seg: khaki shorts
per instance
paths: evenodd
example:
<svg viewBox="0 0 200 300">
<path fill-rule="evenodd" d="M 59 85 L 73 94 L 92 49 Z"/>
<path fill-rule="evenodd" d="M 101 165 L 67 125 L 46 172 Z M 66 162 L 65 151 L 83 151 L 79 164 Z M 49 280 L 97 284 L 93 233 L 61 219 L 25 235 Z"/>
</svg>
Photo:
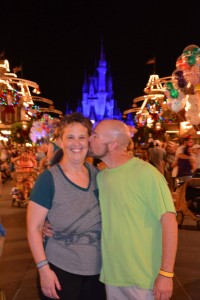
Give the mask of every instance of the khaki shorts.
<svg viewBox="0 0 200 300">
<path fill-rule="evenodd" d="M 152 290 L 148 289 L 142 289 L 134 286 L 122 287 L 106 285 L 106 290 L 107 300 L 155 300 L 155 299 L 152 293 Z"/>
</svg>

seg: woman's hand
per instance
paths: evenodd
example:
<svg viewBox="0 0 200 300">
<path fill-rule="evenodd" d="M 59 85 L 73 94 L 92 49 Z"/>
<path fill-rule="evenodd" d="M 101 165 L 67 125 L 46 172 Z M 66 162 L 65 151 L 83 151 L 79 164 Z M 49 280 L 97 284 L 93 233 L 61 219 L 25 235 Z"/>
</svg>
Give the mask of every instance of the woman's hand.
<svg viewBox="0 0 200 300">
<path fill-rule="evenodd" d="M 60 298 L 57 293 L 56 289 L 59 290 L 61 290 L 62 289 L 57 277 L 55 273 L 50 269 L 49 265 L 46 265 L 39 269 L 40 279 L 41 288 L 44 295 L 50 298 L 55 299 L 60 299 Z"/>
</svg>

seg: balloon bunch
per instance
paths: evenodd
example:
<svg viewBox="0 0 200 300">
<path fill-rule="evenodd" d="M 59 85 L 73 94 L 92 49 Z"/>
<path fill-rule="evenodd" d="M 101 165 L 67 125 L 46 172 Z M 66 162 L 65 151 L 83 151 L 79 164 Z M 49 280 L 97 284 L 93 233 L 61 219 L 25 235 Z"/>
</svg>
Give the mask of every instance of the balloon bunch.
<svg viewBox="0 0 200 300">
<path fill-rule="evenodd" d="M 57 128 L 58 124 L 58 120 L 53 118 L 49 115 L 48 114 L 44 114 L 42 118 L 36 121 L 34 121 L 30 130 L 30 135 L 29 135 L 32 142 L 37 143 L 42 143 L 47 142 L 52 138 L 56 128 Z"/>
<path fill-rule="evenodd" d="M 180 111 L 185 108 L 186 112 L 185 116 L 188 121 L 193 125 L 200 124 L 200 50 L 199 46 L 195 45 L 188 45 L 183 51 L 181 56 L 179 56 L 176 62 L 176 70 L 172 74 L 171 81 L 164 83 L 164 92 L 167 99 L 167 104 L 168 108 L 176 113 Z"/>
<path fill-rule="evenodd" d="M 172 82 L 167 82 L 165 85 L 165 95 L 167 98 L 167 105 L 169 109 L 176 113 L 178 112 L 185 107 L 185 100 L 182 92 L 176 88 L 176 84 L 175 86 Z"/>
</svg>

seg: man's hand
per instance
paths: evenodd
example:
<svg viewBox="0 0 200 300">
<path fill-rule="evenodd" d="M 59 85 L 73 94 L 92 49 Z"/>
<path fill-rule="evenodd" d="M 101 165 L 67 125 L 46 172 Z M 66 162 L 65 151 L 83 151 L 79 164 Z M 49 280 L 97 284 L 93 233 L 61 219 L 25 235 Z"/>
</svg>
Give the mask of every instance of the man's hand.
<svg viewBox="0 0 200 300">
<path fill-rule="evenodd" d="M 50 223 L 47 221 L 45 221 L 42 231 L 42 234 L 43 238 L 48 237 L 52 237 L 53 235 L 53 230 Z"/>
<path fill-rule="evenodd" d="M 163 276 L 159 274 L 156 279 L 154 283 L 153 292 L 153 294 L 155 298 L 155 300 L 168 300 L 171 298 L 173 290 L 173 280 L 172 278 L 168 278 Z"/>
</svg>

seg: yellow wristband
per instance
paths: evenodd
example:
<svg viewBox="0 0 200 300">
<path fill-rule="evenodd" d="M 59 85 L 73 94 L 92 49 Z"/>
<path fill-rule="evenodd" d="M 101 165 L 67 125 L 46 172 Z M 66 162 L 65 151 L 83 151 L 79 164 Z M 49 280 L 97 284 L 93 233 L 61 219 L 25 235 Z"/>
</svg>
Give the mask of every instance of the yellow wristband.
<svg viewBox="0 0 200 300">
<path fill-rule="evenodd" d="M 170 278 L 173 278 L 174 277 L 174 273 L 168 272 L 161 270 L 159 272 L 160 275 Z"/>
</svg>

